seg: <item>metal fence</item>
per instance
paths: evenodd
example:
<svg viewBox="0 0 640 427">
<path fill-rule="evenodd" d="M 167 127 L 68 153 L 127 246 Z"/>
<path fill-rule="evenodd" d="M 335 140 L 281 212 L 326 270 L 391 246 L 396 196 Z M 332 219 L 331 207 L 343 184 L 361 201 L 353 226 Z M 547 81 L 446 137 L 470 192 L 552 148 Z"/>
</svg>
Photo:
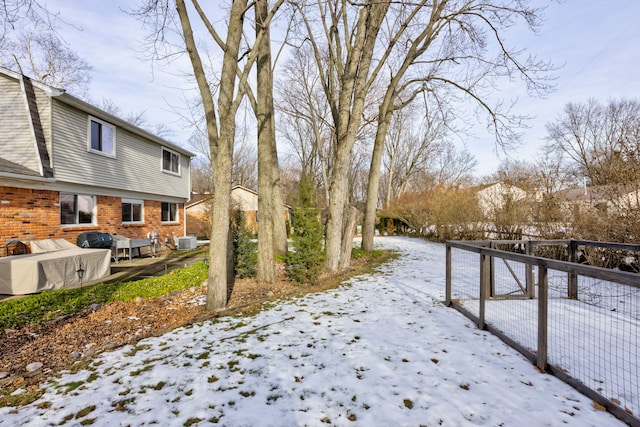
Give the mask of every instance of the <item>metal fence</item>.
<svg viewBox="0 0 640 427">
<path fill-rule="evenodd" d="M 631 425 L 640 426 L 640 372 L 638 356 L 640 352 L 640 275 L 635 272 L 640 258 L 640 245 L 630 245 L 570 240 L 556 241 L 449 241 L 446 245 L 446 304 L 455 307 L 477 323 L 478 327 L 494 333 L 529 359 L 541 370 L 552 373 L 605 407 L 616 416 Z M 586 265 L 600 263 L 605 266 Z"/>
</svg>

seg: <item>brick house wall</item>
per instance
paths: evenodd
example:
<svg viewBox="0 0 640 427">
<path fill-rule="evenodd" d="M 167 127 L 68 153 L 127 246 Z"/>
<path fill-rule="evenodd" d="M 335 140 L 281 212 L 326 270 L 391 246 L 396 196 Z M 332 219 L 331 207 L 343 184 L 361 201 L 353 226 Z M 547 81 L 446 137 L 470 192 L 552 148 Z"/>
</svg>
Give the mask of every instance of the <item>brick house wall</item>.
<svg viewBox="0 0 640 427">
<path fill-rule="evenodd" d="M 209 239 L 210 234 L 210 222 L 207 218 L 209 214 L 205 212 L 191 212 L 188 208 L 187 213 L 187 222 L 186 235 L 193 235 L 199 238 Z"/>
<path fill-rule="evenodd" d="M 160 245 L 165 247 L 165 238 L 172 248 L 174 236 L 183 236 L 184 204 L 179 204 L 178 223 L 162 223 L 161 218 L 161 201 L 144 200 L 144 224 L 122 224 L 122 199 L 118 197 L 96 196 L 96 219 L 97 225 L 62 227 L 60 223 L 60 197 L 58 191 L 9 187 L 0 186 L 0 222 L 2 229 L 0 236 L 0 256 L 5 256 L 4 249 L 7 242 L 12 239 L 17 239 L 26 243 L 31 240 L 54 239 L 62 238 L 74 244 L 81 233 L 88 231 L 97 231 L 121 235 L 131 238 L 143 238 L 153 230 L 157 231 Z"/>
</svg>

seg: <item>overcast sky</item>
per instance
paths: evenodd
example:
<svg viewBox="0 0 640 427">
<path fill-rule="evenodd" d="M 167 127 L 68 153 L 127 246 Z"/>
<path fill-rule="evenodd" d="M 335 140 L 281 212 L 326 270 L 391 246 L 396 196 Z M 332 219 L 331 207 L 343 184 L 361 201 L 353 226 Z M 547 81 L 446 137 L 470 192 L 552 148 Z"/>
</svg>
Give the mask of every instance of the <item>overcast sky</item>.
<svg viewBox="0 0 640 427">
<path fill-rule="evenodd" d="M 535 116 L 523 138 L 523 146 L 511 156 L 517 159 L 533 160 L 546 134 L 545 124 L 559 116 L 567 102 L 582 102 L 592 97 L 604 102 L 614 98 L 636 98 L 640 92 L 640 81 L 638 70 L 640 63 L 640 26 L 636 23 L 640 12 L 640 0 L 567 0 L 559 3 L 552 1 L 546 13 L 545 22 L 538 35 L 516 29 L 510 36 L 510 45 L 526 47 L 530 52 L 561 67 L 556 73 L 556 91 L 543 100 L 529 98 L 521 85 L 503 85 L 499 95 L 507 100 L 518 99 L 515 113 Z M 169 104 L 180 108 L 184 92 L 193 86 L 182 74 L 190 70 L 185 58 L 168 67 L 146 61 L 140 47 L 145 34 L 136 20 L 122 12 L 138 2 L 122 0 L 85 0 L 81 1 L 49 0 L 46 5 L 74 26 L 61 26 L 60 32 L 71 48 L 94 67 L 90 89 L 91 99 L 109 98 L 122 108 L 124 112 L 145 111 L 150 122 L 163 122 L 177 130 L 171 141 L 186 146 L 188 134 L 182 131 L 178 119 Z M 478 161 L 477 176 L 493 172 L 504 155 L 497 158 L 493 139 L 480 124 L 474 131 L 474 136 L 467 140 L 467 146 Z M 534 3 L 548 3 L 541 0 Z"/>
</svg>

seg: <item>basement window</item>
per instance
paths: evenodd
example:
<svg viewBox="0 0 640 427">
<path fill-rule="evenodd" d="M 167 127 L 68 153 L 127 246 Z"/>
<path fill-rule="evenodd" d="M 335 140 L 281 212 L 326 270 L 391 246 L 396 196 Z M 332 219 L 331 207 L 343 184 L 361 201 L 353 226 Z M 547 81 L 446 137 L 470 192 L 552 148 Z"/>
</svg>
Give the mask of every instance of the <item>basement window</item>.
<svg viewBox="0 0 640 427">
<path fill-rule="evenodd" d="M 90 225 L 95 224 L 95 196 L 76 194 L 70 194 L 60 193 L 60 211 L 61 225 Z"/>
<path fill-rule="evenodd" d="M 142 200 L 122 199 L 122 222 L 126 224 L 142 224 L 144 221 L 144 203 Z"/>
</svg>

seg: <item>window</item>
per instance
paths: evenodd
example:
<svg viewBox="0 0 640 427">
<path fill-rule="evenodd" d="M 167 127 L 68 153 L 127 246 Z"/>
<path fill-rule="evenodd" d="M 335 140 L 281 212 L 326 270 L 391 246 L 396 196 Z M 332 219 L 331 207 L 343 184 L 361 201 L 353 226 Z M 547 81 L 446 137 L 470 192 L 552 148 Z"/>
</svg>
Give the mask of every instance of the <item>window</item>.
<svg viewBox="0 0 640 427">
<path fill-rule="evenodd" d="M 136 200 L 122 199 L 122 223 L 143 223 L 144 213 L 144 202 L 141 200 Z"/>
<path fill-rule="evenodd" d="M 95 197 L 93 196 L 73 194 L 68 194 L 60 193 L 60 209 L 61 225 L 72 225 L 95 224 L 95 217 L 94 213 L 95 209 Z"/>
<path fill-rule="evenodd" d="M 162 212 L 161 216 L 162 222 L 178 222 L 178 204 L 174 203 L 162 202 Z"/>
<path fill-rule="evenodd" d="M 89 117 L 89 151 L 115 157 L 115 127 L 107 123 L 93 117 Z"/>
<path fill-rule="evenodd" d="M 177 153 L 169 150 L 165 148 L 162 148 L 162 167 L 163 171 L 164 171 L 176 174 L 180 174 L 180 155 Z"/>
</svg>

